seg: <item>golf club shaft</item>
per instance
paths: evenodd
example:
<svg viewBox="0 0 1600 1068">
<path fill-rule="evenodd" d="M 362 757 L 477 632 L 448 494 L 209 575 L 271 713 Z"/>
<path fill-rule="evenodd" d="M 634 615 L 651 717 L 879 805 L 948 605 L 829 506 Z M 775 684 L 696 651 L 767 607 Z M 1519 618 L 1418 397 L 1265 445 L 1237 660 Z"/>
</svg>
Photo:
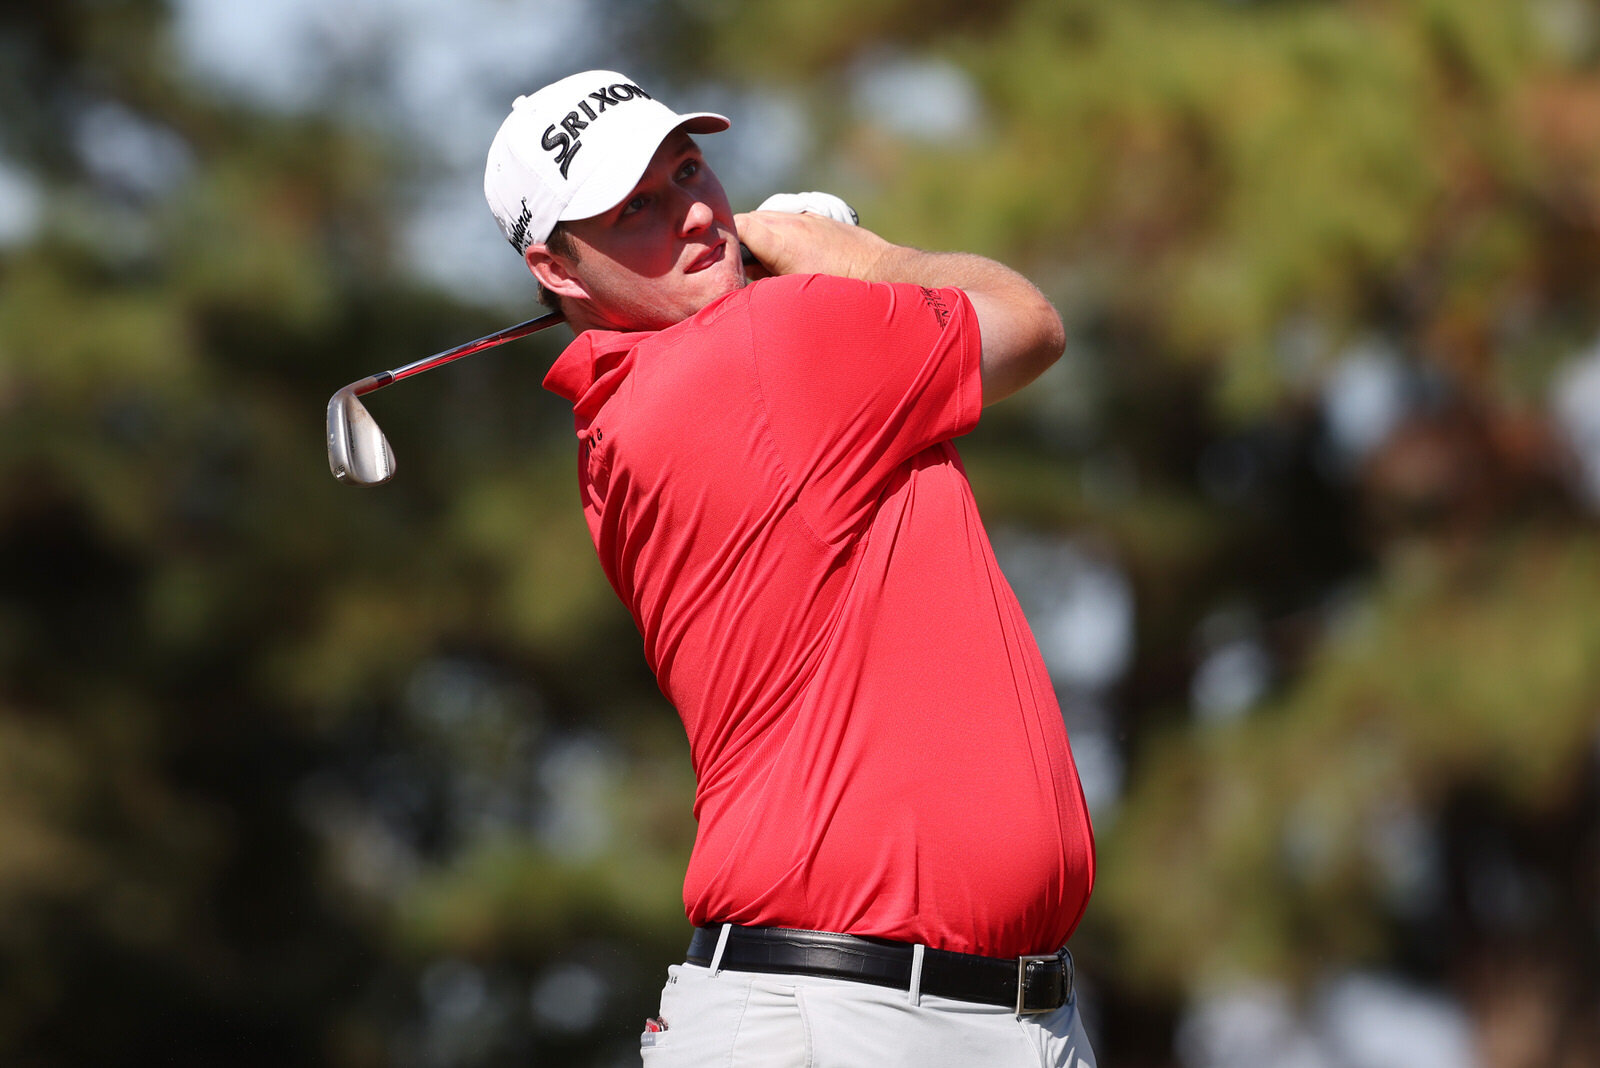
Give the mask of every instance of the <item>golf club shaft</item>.
<svg viewBox="0 0 1600 1068">
<path fill-rule="evenodd" d="M 541 316 L 388 371 L 383 371 L 351 384 L 348 388 L 357 396 L 364 395 L 411 376 L 473 354 L 484 349 L 512 341 L 564 321 L 563 315 L 557 310 Z"/>
<path fill-rule="evenodd" d="M 488 348 L 523 337 L 564 321 L 564 316 L 557 310 L 391 370 L 380 372 L 351 384 L 347 388 L 356 396 L 362 396 L 416 374 L 421 373 Z M 742 261 L 748 265 L 756 262 L 749 249 L 740 243 Z"/>
</svg>

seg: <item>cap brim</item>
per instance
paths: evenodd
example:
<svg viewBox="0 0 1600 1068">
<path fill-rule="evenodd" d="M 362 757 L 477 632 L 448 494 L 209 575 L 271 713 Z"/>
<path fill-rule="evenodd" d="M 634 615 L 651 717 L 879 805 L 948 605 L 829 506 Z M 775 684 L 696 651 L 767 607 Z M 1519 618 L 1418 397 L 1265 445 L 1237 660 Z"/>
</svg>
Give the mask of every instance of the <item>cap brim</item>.
<svg viewBox="0 0 1600 1068">
<path fill-rule="evenodd" d="M 595 164 L 601 170 L 588 180 L 558 216 L 559 222 L 588 218 L 604 213 L 623 201 L 639 182 L 661 144 L 669 135 L 680 128 L 694 134 L 722 132 L 730 127 L 730 121 L 723 115 L 707 112 L 692 112 L 685 114 L 669 113 L 661 116 L 657 131 L 648 131 L 642 136 L 637 133 L 632 139 Z"/>
</svg>

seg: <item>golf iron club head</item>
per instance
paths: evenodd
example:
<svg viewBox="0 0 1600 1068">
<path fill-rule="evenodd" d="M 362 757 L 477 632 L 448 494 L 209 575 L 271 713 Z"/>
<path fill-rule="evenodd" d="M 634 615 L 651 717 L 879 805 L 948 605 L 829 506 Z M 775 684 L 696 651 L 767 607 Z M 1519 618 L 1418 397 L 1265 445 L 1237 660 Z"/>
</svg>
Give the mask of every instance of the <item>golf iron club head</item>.
<svg viewBox="0 0 1600 1068">
<path fill-rule="evenodd" d="M 364 486 L 380 484 L 391 479 L 396 469 L 395 453 L 359 397 L 393 383 L 491 347 L 517 339 L 564 321 L 561 312 L 552 312 L 535 319 L 527 321 L 392 370 L 378 373 L 350 384 L 332 395 L 327 408 L 327 442 L 330 471 L 342 483 Z"/>
<path fill-rule="evenodd" d="M 352 388 L 346 387 L 333 394 L 327 409 L 327 438 L 330 469 L 338 481 L 358 485 L 376 485 L 387 481 L 394 475 L 396 463 L 393 451 L 382 431 Z"/>
</svg>

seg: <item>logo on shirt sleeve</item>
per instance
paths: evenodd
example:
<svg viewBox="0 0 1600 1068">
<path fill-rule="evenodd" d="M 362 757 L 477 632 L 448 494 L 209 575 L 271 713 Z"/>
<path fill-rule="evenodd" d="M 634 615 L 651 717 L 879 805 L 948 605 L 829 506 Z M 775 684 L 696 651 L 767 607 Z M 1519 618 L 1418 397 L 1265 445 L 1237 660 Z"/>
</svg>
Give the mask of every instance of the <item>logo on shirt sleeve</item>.
<svg viewBox="0 0 1600 1068">
<path fill-rule="evenodd" d="M 932 288 L 921 287 L 921 291 L 924 301 L 934 314 L 941 330 L 947 326 L 950 315 L 949 308 L 941 294 Z"/>
</svg>

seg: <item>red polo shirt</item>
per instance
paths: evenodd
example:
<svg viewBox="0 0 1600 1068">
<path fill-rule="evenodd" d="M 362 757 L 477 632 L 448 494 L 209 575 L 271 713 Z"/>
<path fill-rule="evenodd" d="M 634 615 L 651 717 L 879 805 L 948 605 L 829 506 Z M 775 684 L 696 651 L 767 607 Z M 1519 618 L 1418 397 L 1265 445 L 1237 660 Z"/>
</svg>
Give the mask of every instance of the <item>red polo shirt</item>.
<svg viewBox="0 0 1600 1068">
<path fill-rule="evenodd" d="M 848 932 L 1000 957 L 1053 950 L 1066 940 L 1086 906 L 1093 875 L 1092 833 L 1060 712 L 1034 639 L 992 552 L 952 439 L 974 428 L 982 406 L 977 316 L 960 290 L 864 283 L 822 276 L 785 276 L 751 284 L 663 332 L 583 332 L 559 358 L 544 384 L 575 404 L 583 508 L 604 570 L 643 634 L 645 655 L 687 730 L 697 781 L 697 836 L 683 888 L 688 919 Z"/>
</svg>

